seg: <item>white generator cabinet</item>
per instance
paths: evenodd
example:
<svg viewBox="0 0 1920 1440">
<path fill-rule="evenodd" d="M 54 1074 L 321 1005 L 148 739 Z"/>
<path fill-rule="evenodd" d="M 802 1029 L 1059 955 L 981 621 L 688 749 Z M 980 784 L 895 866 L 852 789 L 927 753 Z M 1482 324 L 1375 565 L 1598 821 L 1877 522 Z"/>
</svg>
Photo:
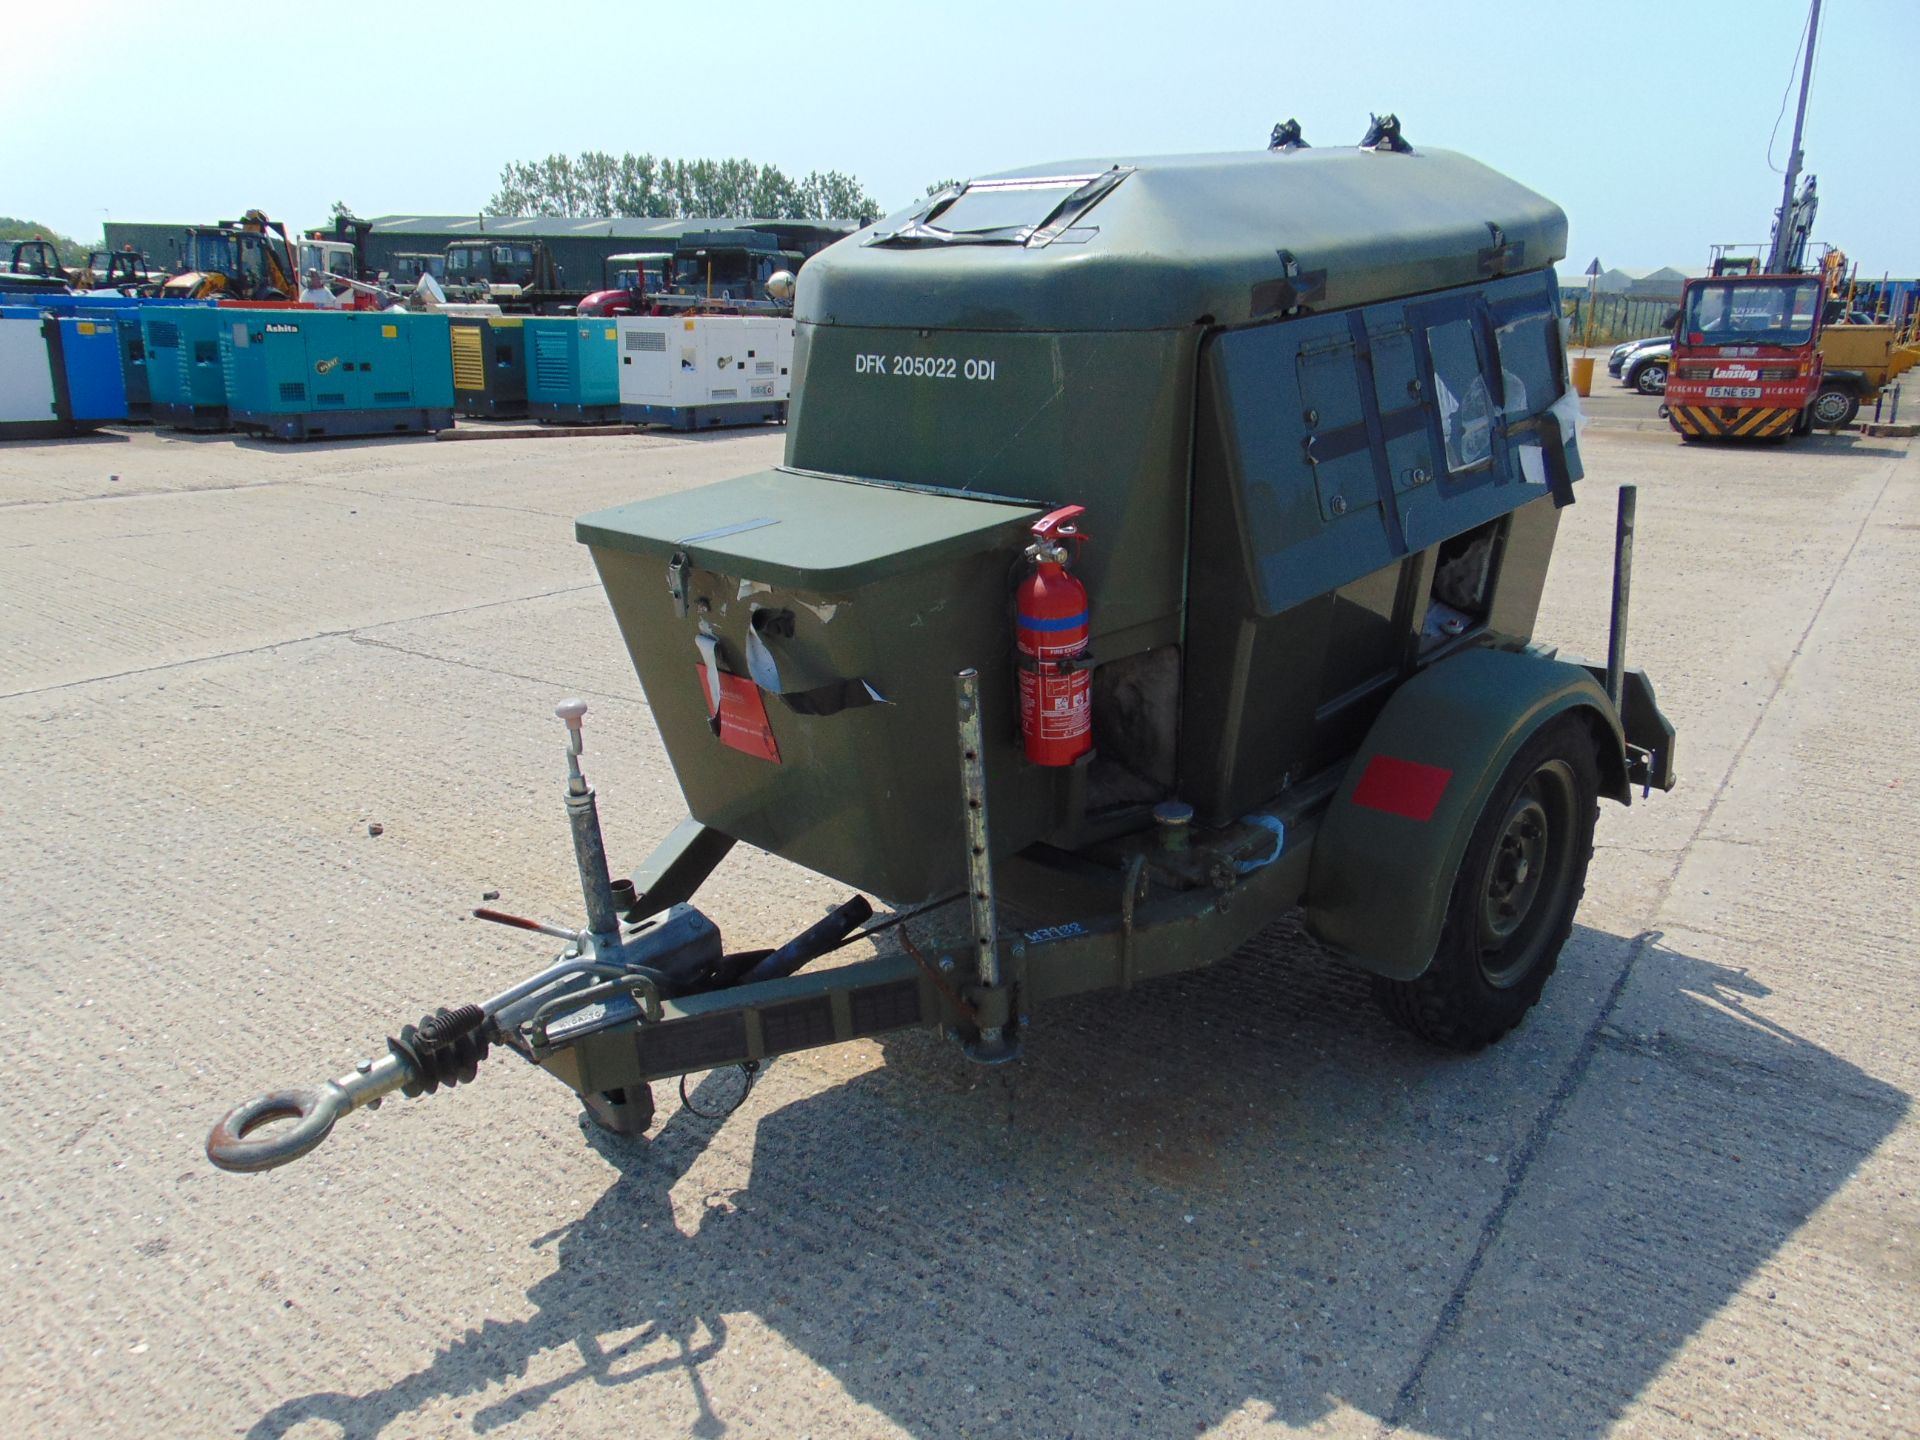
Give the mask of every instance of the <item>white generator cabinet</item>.
<svg viewBox="0 0 1920 1440">
<path fill-rule="evenodd" d="M 0 438 L 23 438 L 60 433 L 62 427 L 57 416 L 55 391 L 47 344 L 39 311 L 11 307 L 0 315 Z M 785 387 L 783 378 L 781 394 L 784 401 Z M 791 322 L 781 321 L 782 325 L 790 328 Z"/>
<path fill-rule="evenodd" d="M 785 421 L 793 353 L 794 321 L 789 317 L 691 315 L 618 318 L 619 394 L 622 420 L 690 430 Z"/>
</svg>

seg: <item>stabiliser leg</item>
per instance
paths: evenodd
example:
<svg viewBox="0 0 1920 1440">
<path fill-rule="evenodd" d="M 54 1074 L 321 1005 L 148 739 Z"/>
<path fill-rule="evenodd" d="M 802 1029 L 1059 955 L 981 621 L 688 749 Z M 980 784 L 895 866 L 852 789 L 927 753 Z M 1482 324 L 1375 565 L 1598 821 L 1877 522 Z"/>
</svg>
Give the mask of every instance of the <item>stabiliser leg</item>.
<svg viewBox="0 0 1920 1440">
<path fill-rule="evenodd" d="M 978 1024 L 962 1043 L 968 1056 L 981 1063 L 998 1064 L 1017 1058 L 1019 1051 L 1013 989 L 1002 968 L 989 836 L 978 671 L 970 667 L 956 674 L 956 690 L 961 790 L 967 858 L 968 890 L 976 982 L 969 995 Z"/>
</svg>

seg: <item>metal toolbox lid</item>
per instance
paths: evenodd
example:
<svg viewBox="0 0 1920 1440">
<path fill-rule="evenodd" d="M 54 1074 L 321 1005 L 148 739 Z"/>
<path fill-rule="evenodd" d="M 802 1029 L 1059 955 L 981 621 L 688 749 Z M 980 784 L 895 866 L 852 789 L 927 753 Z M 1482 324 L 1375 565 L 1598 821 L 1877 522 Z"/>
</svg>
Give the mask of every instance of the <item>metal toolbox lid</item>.
<svg viewBox="0 0 1920 1440">
<path fill-rule="evenodd" d="M 1015 542 L 1044 507 L 1019 501 L 969 498 L 777 468 L 584 516 L 576 521 L 576 538 L 589 546 L 668 558 L 678 550 L 700 569 L 818 592 L 845 592 L 943 559 Z"/>
</svg>

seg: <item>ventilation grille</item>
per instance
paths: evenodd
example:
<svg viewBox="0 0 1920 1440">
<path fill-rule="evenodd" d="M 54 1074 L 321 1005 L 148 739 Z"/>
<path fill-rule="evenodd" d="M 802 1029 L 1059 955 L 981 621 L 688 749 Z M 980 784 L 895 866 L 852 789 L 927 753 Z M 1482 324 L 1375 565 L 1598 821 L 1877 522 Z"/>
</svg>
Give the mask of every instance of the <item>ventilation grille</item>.
<svg viewBox="0 0 1920 1440">
<path fill-rule="evenodd" d="M 625 337 L 627 350 L 631 352 L 647 352 L 664 353 L 666 349 L 666 336 L 664 332 L 655 330 L 629 330 Z"/>
<path fill-rule="evenodd" d="M 710 390 L 710 399 L 717 400 L 729 400 L 738 398 L 738 390 L 734 388 L 725 388 Z"/>
<path fill-rule="evenodd" d="M 284 402 L 303 402 L 306 394 L 304 383 L 292 382 L 282 382 L 279 387 L 279 399 Z"/>
<path fill-rule="evenodd" d="M 391 391 L 376 391 L 373 395 L 374 401 L 380 403 L 404 403 L 412 399 L 409 391 Z"/>
<path fill-rule="evenodd" d="M 567 390 L 571 376 L 566 335 L 536 332 L 534 336 L 534 380 L 545 390 Z"/>
<path fill-rule="evenodd" d="M 755 373 L 759 375 L 771 375 L 775 373 L 776 367 L 775 363 L 771 361 L 756 361 Z"/>
<path fill-rule="evenodd" d="M 314 397 L 314 401 L 318 405 L 344 406 L 346 397 L 340 392 L 332 393 L 317 393 Z"/>
<path fill-rule="evenodd" d="M 156 348 L 177 348 L 179 344 L 179 332 L 176 323 L 168 321 L 153 321 L 151 325 L 152 344 Z"/>
<path fill-rule="evenodd" d="M 482 335 L 478 326 L 458 326 L 451 330 L 451 352 L 454 387 L 459 390 L 480 391 L 485 390 L 485 370 Z"/>
</svg>

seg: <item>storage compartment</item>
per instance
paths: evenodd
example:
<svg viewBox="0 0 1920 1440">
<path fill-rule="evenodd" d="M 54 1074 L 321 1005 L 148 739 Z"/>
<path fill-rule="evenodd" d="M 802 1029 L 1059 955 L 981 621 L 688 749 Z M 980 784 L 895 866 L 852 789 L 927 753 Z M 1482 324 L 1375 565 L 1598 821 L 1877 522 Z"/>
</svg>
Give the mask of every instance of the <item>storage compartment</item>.
<svg viewBox="0 0 1920 1440">
<path fill-rule="evenodd" d="M 576 530 L 590 550 L 692 814 L 710 826 L 888 900 L 906 903 L 952 892 L 963 884 L 964 864 L 954 675 L 968 665 L 980 671 L 994 852 L 1003 855 L 1055 829 L 1071 786 L 1071 773 L 1028 766 L 1016 735 L 1008 595 L 1037 507 L 916 493 L 853 481 L 772 470 L 583 517 Z M 716 721 L 709 664 L 719 671 L 720 711 Z"/>
</svg>

